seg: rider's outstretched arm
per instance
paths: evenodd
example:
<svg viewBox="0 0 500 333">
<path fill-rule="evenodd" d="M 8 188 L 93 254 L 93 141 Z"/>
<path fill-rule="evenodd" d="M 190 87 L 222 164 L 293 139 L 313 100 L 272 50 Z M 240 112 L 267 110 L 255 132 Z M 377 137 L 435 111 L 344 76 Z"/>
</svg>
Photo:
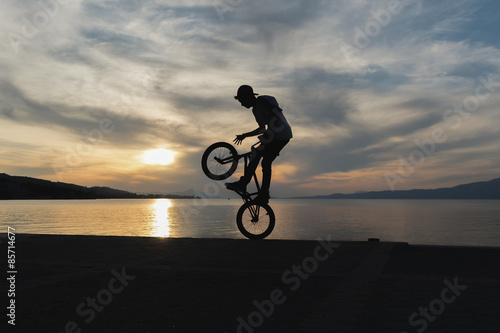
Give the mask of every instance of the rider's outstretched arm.
<svg viewBox="0 0 500 333">
<path fill-rule="evenodd" d="M 265 126 L 260 126 L 260 127 L 250 132 L 242 134 L 246 137 L 256 136 L 261 134 L 265 132 L 266 130 Z"/>
<path fill-rule="evenodd" d="M 236 144 L 241 144 L 242 141 L 247 137 L 249 137 L 259 135 L 265 132 L 266 130 L 265 126 L 260 126 L 260 127 L 250 132 L 244 133 L 240 135 L 237 135 L 236 139 L 233 142 Z"/>
</svg>

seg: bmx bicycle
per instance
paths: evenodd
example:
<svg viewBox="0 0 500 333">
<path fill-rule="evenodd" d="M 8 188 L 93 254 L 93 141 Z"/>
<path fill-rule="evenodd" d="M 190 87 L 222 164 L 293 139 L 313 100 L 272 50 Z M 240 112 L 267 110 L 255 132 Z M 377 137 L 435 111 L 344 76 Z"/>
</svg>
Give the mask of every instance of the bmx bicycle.
<svg viewBox="0 0 500 333">
<path fill-rule="evenodd" d="M 274 228 L 275 224 L 275 215 L 271 207 L 266 203 L 258 202 L 254 200 L 260 191 L 260 186 L 255 171 L 252 176 L 255 182 L 257 192 L 251 193 L 244 191 L 232 190 L 240 195 L 244 203 L 238 210 L 236 218 L 238 229 L 244 236 L 250 239 L 262 239 L 268 236 Z M 260 141 L 252 146 L 251 151 L 243 154 L 238 154 L 234 146 L 225 142 L 218 142 L 211 145 L 207 148 L 202 156 L 202 169 L 206 176 L 214 180 L 224 180 L 231 176 L 237 168 L 240 159 L 243 158 L 245 171 L 249 162 L 261 143 Z"/>
</svg>

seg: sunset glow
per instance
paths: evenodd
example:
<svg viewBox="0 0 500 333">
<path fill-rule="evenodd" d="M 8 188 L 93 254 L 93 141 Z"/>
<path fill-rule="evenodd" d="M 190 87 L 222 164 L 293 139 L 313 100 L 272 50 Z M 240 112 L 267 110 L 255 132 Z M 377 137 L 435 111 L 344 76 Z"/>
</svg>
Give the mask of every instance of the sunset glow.
<svg viewBox="0 0 500 333">
<path fill-rule="evenodd" d="M 152 149 L 154 150 L 149 150 L 144 152 L 142 157 L 144 164 L 161 165 L 166 165 L 170 164 L 174 161 L 175 157 L 175 153 L 173 151 L 165 149 Z"/>
<path fill-rule="evenodd" d="M 330 193 L 438 188 L 494 179 L 500 174 L 498 106 L 500 102 L 500 40 L 496 31 L 500 2 L 491 0 L 387 1 L 217 1 L 87 1 L 69 1 L 7 1 L 2 3 L 4 43 L 0 51 L 0 162 L 3 173 L 88 186 L 105 186 L 138 193 L 181 193 L 193 188 L 203 192 L 210 185 L 199 164 L 205 148 L 216 142 L 232 142 L 236 135 L 250 132 L 258 126 L 253 113 L 233 98 L 241 84 L 250 84 L 258 95 L 274 95 L 292 129 L 293 137 L 273 164 L 271 194 L 277 197 L 326 195 Z M 249 137 L 237 149 L 240 154 L 248 151 L 257 138 Z M 236 180 L 243 174 L 242 160 L 233 176 Z M 222 193 L 227 190 L 220 181 Z"/>
<path fill-rule="evenodd" d="M 172 205 L 172 202 L 168 199 L 157 199 L 153 205 L 151 205 L 151 210 L 153 214 L 153 218 L 154 228 L 152 232 L 152 236 L 159 237 L 170 237 L 170 222 L 169 209 Z"/>
</svg>

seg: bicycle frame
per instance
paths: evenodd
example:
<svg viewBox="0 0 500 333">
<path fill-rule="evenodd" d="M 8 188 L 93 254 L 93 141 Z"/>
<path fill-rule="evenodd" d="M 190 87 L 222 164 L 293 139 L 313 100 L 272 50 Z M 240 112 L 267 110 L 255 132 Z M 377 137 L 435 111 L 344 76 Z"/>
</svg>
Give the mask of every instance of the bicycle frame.
<svg viewBox="0 0 500 333">
<path fill-rule="evenodd" d="M 260 136 L 260 141 L 254 144 L 249 152 L 240 155 L 234 146 L 226 142 L 218 142 L 213 144 L 204 151 L 202 158 L 202 167 L 203 171 L 210 179 L 217 180 L 223 180 L 228 178 L 236 171 L 239 160 L 243 158 L 245 173 L 249 181 L 255 181 L 256 191 L 249 192 L 246 188 L 238 190 L 241 186 L 227 186 L 229 190 L 236 192 L 242 199 L 244 203 L 239 209 L 236 216 L 236 223 L 241 233 L 248 238 L 253 239 L 262 239 L 268 236 L 272 231 L 275 225 L 275 215 L 272 209 L 268 204 L 268 200 L 256 200 L 259 196 L 262 190 L 262 185 L 259 181 L 254 169 L 251 175 L 248 168 L 250 164 L 258 162 L 261 156 L 260 151 L 266 146 L 260 146 L 263 142 Z"/>
<path fill-rule="evenodd" d="M 257 196 L 260 192 L 260 185 L 255 172 L 253 172 L 252 179 L 253 177 L 257 190 L 257 192 L 252 193 L 246 192 L 242 195 L 243 194 L 240 194 L 245 202 L 251 201 L 252 200 L 252 196 Z M 244 158 L 244 170 L 246 170 L 248 166 L 249 161 L 253 153 L 253 149 L 251 152 L 241 155 L 240 156 Z M 255 146 L 254 144 L 252 148 Z"/>
<path fill-rule="evenodd" d="M 255 171 L 252 176 L 253 180 L 254 179 L 257 190 L 257 192 L 251 193 L 247 192 L 235 191 L 237 193 L 241 196 L 244 202 L 248 202 L 252 200 L 252 196 L 257 196 L 260 192 L 261 188 Z M 260 141 L 251 146 L 251 151 L 243 154 L 238 154 L 238 160 L 242 158 L 244 159 L 244 170 L 246 171 L 249 161 L 254 153 L 257 149 L 259 148 L 255 146 L 262 144 Z M 233 161 L 234 157 L 229 157 L 224 159 L 220 159 L 216 157 L 213 158 L 220 164 L 225 164 L 229 163 Z"/>
<path fill-rule="evenodd" d="M 241 196 L 244 202 L 247 203 L 253 200 L 252 196 L 257 196 L 260 192 L 260 185 L 258 181 L 256 174 L 254 170 L 252 177 L 254 179 L 257 190 L 257 192 L 251 193 L 247 192 L 234 191 Z M 257 223 L 259 221 L 260 211 L 261 205 L 249 205 L 248 209 L 249 209 L 252 218 L 251 222 Z M 250 152 L 244 154 L 238 155 L 238 159 L 243 157 L 244 161 L 244 170 L 246 171 L 249 162 L 254 152 L 254 151 L 259 148 L 255 148 L 255 146 L 261 143 L 259 142 L 253 145 Z"/>
</svg>

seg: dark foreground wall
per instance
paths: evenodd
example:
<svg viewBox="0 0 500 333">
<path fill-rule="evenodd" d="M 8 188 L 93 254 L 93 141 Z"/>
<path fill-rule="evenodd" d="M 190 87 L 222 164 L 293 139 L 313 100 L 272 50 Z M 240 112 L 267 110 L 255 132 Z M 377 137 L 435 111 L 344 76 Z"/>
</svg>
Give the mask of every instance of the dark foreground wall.
<svg viewBox="0 0 500 333">
<path fill-rule="evenodd" d="M 7 309 L 10 303 L 4 303 L 2 319 L 6 324 L 10 319 L 6 314 L 13 312 L 15 326 L 7 324 L 8 332 L 402 332 L 500 332 L 500 248 L 414 246 L 403 243 L 372 242 L 338 242 L 326 239 L 317 241 L 288 241 L 274 240 L 258 241 L 219 239 L 175 239 L 119 237 L 28 235 L 15 235 L 15 273 L 6 275 L 13 278 L 1 289 L 5 296 L 14 287 L 14 295 L 3 298 L 9 302 L 14 301 L 14 310 Z M 9 245 L 4 234 L 1 245 Z"/>
</svg>

